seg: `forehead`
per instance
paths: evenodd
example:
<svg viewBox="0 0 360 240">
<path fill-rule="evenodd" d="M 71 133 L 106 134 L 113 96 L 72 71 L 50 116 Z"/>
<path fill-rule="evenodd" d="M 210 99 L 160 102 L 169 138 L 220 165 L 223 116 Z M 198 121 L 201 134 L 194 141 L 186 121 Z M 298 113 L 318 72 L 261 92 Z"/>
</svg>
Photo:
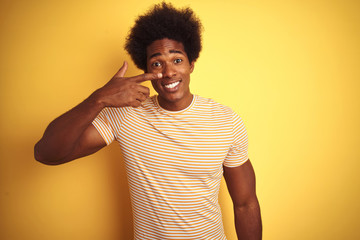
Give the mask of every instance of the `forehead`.
<svg viewBox="0 0 360 240">
<path fill-rule="evenodd" d="M 150 44 L 147 48 L 147 60 L 148 60 L 153 57 L 161 55 L 167 55 L 173 53 L 178 53 L 182 54 L 186 56 L 186 55 L 183 44 L 180 42 L 173 40 L 165 38 L 163 39 L 154 41 L 154 42 Z"/>
</svg>

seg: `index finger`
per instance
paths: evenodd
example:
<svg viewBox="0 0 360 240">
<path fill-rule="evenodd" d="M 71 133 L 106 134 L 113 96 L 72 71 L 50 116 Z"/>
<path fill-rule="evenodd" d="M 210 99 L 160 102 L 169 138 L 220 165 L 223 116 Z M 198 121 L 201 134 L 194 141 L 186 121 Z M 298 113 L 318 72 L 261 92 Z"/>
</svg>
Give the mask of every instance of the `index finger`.
<svg viewBox="0 0 360 240">
<path fill-rule="evenodd" d="M 143 74 L 129 78 L 129 80 L 131 80 L 137 83 L 140 83 L 145 81 L 154 80 L 162 78 L 162 73 L 146 73 L 144 74 Z"/>
</svg>

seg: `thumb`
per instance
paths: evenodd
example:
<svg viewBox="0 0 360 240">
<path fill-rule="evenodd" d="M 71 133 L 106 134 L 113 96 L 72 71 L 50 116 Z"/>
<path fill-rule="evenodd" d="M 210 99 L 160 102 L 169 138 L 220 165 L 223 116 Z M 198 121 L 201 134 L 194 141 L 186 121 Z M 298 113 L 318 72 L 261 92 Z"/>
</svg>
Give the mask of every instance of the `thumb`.
<svg viewBox="0 0 360 240">
<path fill-rule="evenodd" d="M 124 76 L 126 72 L 128 67 L 128 64 L 125 60 L 122 66 L 119 70 L 114 76 L 115 77 L 124 77 Z"/>
</svg>

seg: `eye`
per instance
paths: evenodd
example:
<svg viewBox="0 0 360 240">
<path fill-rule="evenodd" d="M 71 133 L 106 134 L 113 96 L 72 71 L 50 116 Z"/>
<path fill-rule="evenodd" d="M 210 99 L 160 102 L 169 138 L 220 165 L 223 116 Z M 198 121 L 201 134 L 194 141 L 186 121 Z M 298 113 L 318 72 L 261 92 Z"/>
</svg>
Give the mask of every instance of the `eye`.
<svg viewBox="0 0 360 240">
<path fill-rule="evenodd" d="M 154 63 L 153 61 L 152 66 L 156 68 L 161 67 L 161 63 L 158 61 L 155 62 Z"/>
<path fill-rule="evenodd" d="M 174 62 L 176 64 L 181 63 L 183 60 L 179 58 L 177 59 L 175 59 Z"/>
</svg>

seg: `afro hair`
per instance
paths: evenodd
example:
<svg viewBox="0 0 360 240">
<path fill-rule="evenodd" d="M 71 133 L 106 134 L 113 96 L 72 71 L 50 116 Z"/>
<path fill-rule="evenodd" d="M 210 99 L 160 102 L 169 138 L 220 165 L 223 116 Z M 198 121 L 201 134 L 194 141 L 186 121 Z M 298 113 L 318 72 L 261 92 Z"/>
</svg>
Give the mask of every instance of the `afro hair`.
<svg viewBox="0 0 360 240">
<path fill-rule="evenodd" d="M 146 71 L 147 67 L 147 58 L 146 53 L 147 47 L 155 41 L 166 38 L 177 41 L 182 43 L 185 51 L 190 62 L 196 61 L 202 48 L 201 43 L 201 38 L 202 26 L 200 20 L 196 17 L 194 13 L 190 8 L 178 9 L 174 8 L 171 4 L 163 2 L 156 5 L 145 14 L 138 17 L 126 40 L 125 49 L 130 55 L 136 66 L 140 69 Z"/>
</svg>

